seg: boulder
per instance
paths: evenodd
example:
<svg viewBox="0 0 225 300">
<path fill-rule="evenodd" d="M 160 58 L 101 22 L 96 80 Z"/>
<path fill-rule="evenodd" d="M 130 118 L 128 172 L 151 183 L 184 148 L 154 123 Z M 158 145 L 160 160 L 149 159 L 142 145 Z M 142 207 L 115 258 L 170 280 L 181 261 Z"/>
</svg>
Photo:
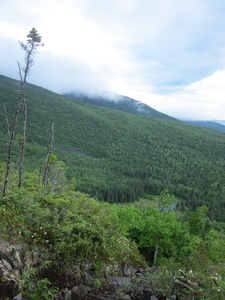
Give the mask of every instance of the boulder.
<svg viewBox="0 0 225 300">
<path fill-rule="evenodd" d="M 77 291 L 77 292 L 80 296 L 81 298 L 87 295 L 88 295 L 88 293 L 93 289 L 88 285 L 86 285 L 82 283 L 79 285 L 79 287 Z"/>
<path fill-rule="evenodd" d="M 21 293 L 19 294 L 12 299 L 14 300 L 22 300 L 22 294 Z"/>
<path fill-rule="evenodd" d="M 118 286 L 126 285 L 131 283 L 131 278 L 129 277 L 110 277 L 109 279 L 109 283 L 115 285 L 120 285 Z"/>
<path fill-rule="evenodd" d="M 17 295 L 18 295 L 20 287 L 21 287 L 21 283 L 20 279 L 22 271 L 22 265 L 20 257 L 20 254 L 15 247 L 6 242 L 2 240 L 0 240 L 0 279 L 1 277 L 0 285 L 1 295 L 3 299 L 7 297 L 11 299 L 12 299 Z"/>
<path fill-rule="evenodd" d="M 93 287 L 94 280 L 92 276 L 91 276 L 86 272 L 84 272 L 83 283 L 92 287 Z"/>
</svg>

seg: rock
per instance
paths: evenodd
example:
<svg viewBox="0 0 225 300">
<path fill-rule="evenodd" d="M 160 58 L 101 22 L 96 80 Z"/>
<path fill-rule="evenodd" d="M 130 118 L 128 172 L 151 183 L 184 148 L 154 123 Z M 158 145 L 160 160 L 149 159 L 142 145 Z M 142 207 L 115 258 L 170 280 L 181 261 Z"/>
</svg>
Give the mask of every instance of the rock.
<svg viewBox="0 0 225 300">
<path fill-rule="evenodd" d="M 145 269 L 141 268 L 140 267 L 137 271 L 138 273 L 145 274 Z"/>
<path fill-rule="evenodd" d="M 154 295 L 152 295 L 150 299 L 151 300 L 160 300 Z"/>
<path fill-rule="evenodd" d="M 141 278 L 145 277 L 144 276 L 142 273 L 138 272 L 136 274 L 137 277 Z"/>
<path fill-rule="evenodd" d="M 123 285 L 130 284 L 131 282 L 131 278 L 127 277 L 110 277 L 109 279 L 109 283 L 116 285 L 122 286 Z"/>
<path fill-rule="evenodd" d="M 21 293 L 19 294 L 12 299 L 14 300 L 22 300 L 22 294 Z"/>
<path fill-rule="evenodd" d="M 104 276 L 107 278 L 111 275 L 119 272 L 120 271 L 120 267 L 115 263 L 112 265 L 107 265 L 104 270 Z"/>
<path fill-rule="evenodd" d="M 151 273 L 153 273 L 158 272 L 156 273 L 160 272 L 160 269 L 154 266 L 150 268 L 149 271 Z"/>
<path fill-rule="evenodd" d="M 78 289 L 77 292 L 80 296 L 81 298 L 87 295 L 92 289 L 91 287 L 82 283 L 83 284 L 80 284 Z"/>
<path fill-rule="evenodd" d="M 83 263 L 80 265 L 80 269 L 84 270 L 88 270 L 86 271 L 91 270 L 93 269 L 93 264 L 91 263 Z"/>
<path fill-rule="evenodd" d="M 16 248 L 5 241 L 1 240 L 0 241 L 0 260 L 3 261 L 1 260 L 7 261 L 7 262 L 10 266 L 11 269 L 13 268 L 14 269 L 21 271 L 22 267 L 21 258 L 20 260 L 20 255 Z M 8 271 L 12 271 L 10 270 L 8 270 Z"/>
<path fill-rule="evenodd" d="M 92 287 L 93 287 L 94 280 L 92 276 L 90 276 L 86 271 L 84 274 L 83 283 Z"/>
<path fill-rule="evenodd" d="M 71 292 L 68 288 L 64 288 L 66 289 L 61 290 L 60 294 L 59 294 L 57 299 L 62 300 L 71 300 Z"/>
<path fill-rule="evenodd" d="M 79 293 L 75 291 L 72 291 L 71 296 L 71 300 L 80 300 L 81 298 Z"/>
<path fill-rule="evenodd" d="M 22 265 L 19 253 L 15 247 L 0 239 L 0 284 L 1 296 L 6 298 L 7 297 L 11 298 L 12 299 L 17 295 L 18 295 L 20 287 L 21 287 L 20 277 L 22 268 Z"/>
<path fill-rule="evenodd" d="M 147 287 L 148 288 L 143 288 L 143 292 L 146 293 L 152 293 L 152 289 Z"/>
<path fill-rule="evenodd" d="M 4 299 L 8 297 L 9 299 L 13 299 L 19 292 L 20 284 L 21 283 L 14 278 L 9 275 L 5 276 L 6 275 L 2 276 L 0 272 L 1 282 L 0 280 L 0 285 L 1 297 L 4 297 L 0 299 Z"/>
<path fill-rule="evenodd" d="M 129 294 L 127 294 L 123 296 L 123 300 L 131 300 L 131 298 Z"/>
<path fill-rule="evenodd" d="M 71 296 L 72 292 L 69 290 L 68 290 L 65 295 L 65 300 L 71 300 Z"/>
<path fill-rule="evenodd" d="M 12 271 L 12 267 L 10 263 L 8 263 L 5 259 L 1 259 L 0 266 L 0 268 L 5 270 L 7 272 L 11 272 Z"/>
<path fill-rule="evenodd" d="M 72 289 L 73 292 L 77 292 L 78 288 L 78 286 L 74 286 Z"/>
<path fill-rule="evenodd" d="M 130 276 L 134 275 L 137 271 L 137 270 L 131 267 L 125 266 L 123 269 L 123 275 L 126 276 Z"/>
</svg>

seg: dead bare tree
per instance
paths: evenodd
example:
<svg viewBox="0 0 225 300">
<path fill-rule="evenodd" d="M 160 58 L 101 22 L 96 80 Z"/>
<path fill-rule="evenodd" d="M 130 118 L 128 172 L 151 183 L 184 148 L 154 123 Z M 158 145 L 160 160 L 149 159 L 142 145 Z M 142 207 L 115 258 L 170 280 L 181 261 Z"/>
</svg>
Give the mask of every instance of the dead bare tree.
<svg viewBox="0 0 225 300">
<path fill-rule="evenodd" d="M 24 67 L 21 68 L 20 64 L 18 63 L 20 79 L 20 84 L 19 97 L 17 103 L 16 110 L 12 127 L 10 134 L 8 149 L 8 156 L 7 161 L 5 178 L 3 190 L 3 197 L 5 197 L 7 192 L 8 186 L 9 177 L 11 166 L 11 162 L 13 143 L 14 142 L 16 129 L 21 105 L 23 102 L 24 108 L 24 121 L 23 134 L 24 138 L 23 141 L 23 145 L 21 148 L 20 171 L 19 172 L 19 182 L 18 186 L 22 185 L 23 164 L 24 158 L 24 151 L 26 132 L 26 128 L 27 114 L 25 98 L 25 88 L 27 77 L 30 71 L 30 70 L 34 63 L 34 58 L 37 52 L 39 47 L 44 45 L 41 42 L 42 37 L 40 36 L 35 28 L 32 28 L 27 36 L 27 41 L 24 43 L 19 41 L 20 46 L 25 52 L 25 62 Z"/>
<path fill-rule="evenodd" d="M 23 127 L 23 137 L 21 143 L 20 161 L 19 170 L 19 178 L 18 187 L 21 187 L 22 185 L 23 172 L 24 160 L 24 154 L 26 139 L 26 133 L 27 115 L 27 107 L 25 97 L 24 95 L 23 100 L 23 105 L 24 111 L 23 109 L 24 114 Z M 21 69 L 20 64 L 18 63 L 20 77 L 21 83 L 23 79 Z"/>
<path fill-rule="evenodd" d="M 54 137 L 54 122 L 52 125 L 50 137 L 49 142 L 46 158 L 46 161 L 44 171 L 43 179 L 42 183 L 45 187 L 48 183 L 48 178 L 50 167 L 50 160 L 52 152 L 53 143 Z"/>
<path fill-rule="evenodd" d="M 8 117 L 6 107 L 4 102 L 3 104 L 4 112 L 3 116 L 5 116 L 7 128 L 7 134 L 9 138 L 10 136 L 10 129 Z"/>
</svg>

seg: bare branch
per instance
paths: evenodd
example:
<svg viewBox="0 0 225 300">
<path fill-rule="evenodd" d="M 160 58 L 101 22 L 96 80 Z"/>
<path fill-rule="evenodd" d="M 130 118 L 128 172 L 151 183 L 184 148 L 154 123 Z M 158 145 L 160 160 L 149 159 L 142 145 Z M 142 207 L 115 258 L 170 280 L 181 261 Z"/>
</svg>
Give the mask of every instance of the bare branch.
<svg viewBox="0 0 225 300">
<path fill-rule="evenodd" d="M 21 83 L 23 81 L 22 77 L 22 73 L 20 63 L 17 61 L 19 71 L 20 79 Z"/>
<path fill-rule="evenodd" d="M 8 137 L 10 137 L 10 129 L 8 117 L 6 107 L 4 103 L 3 104 L 5 114 L 4 115 L 6 119 L 7 131 Z"/>
<path fill-rule="evenodd" d="M 52 125 L 50 137 L 49 142 L 46 158 L 46 162 L 44 172 L 42 184 L 45 186 L 47 185 L 48 181 L 48 176 L 50 163 L 50 159 L 52 152 L 53 143 L 54 137 L 54 122 Z"/>
</svg>

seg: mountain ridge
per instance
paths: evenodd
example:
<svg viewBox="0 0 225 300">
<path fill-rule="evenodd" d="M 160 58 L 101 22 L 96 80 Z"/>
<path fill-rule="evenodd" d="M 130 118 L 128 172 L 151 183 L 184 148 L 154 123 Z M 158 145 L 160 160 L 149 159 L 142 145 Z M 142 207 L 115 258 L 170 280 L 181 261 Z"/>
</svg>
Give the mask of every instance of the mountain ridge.
<svg viewBox="0 0 225 300">
<path fill-rule="evenodd" d="M 190 125 L 203 127 L 217 130 L 225 132 L 225 121 L 224 123 L 214 120 L 209 120 L 205 121 L 197 120 L 194 121 L 190 120 L 181 120 L 170 116 L 164 113 L 158 111 L 146 104 L 142 103 L 142 102 L 126 96 L 110 93 L 106 92 L 98 95 L 90 95 L 83 93 L 72 92 L 70 93 L 65 93 L 64 95 L 81 101 L 95 105 L 104 107 L 118 110 L 126 112 L 145 116 L 152 117 L 169 120 L 174 121 L 178 121 L 183 122 Z"/>
<path fill-rule="evenodd" d="M 225 144 L 224 133 L 207 128 L 192 126 L 179 121 L 174 121 L 138 115 L 94 105 L 60 95 L 34 85 L 26 84 L 26 95 L 28 114 L 25 162 L 26 170 L 40 169 L 44 162 L 52 124 L 55 123 L 55 136 L 53 153 L 68 166 L 67 173 L 68 178 L 76 177 L 77 189 L 103 201 L 113 202 L 131 202 L 137 200 L 146 193 L 157 195 L 166 189 L 180 199 L 180 207 L 193 209 L 204 204 L 209 207 L 209 216 L 220 221 L 224 220 L 225 210 L 223 203 L 225 192 L 223 188 L 225 179 L 224 175 L 225 161 L 224 154 Z M 5 105 L 10 125 L 14 114 L 15 105 L 18 98 L 18 81 L 0 76 L 0 106 Z M 6 162 L 7 140 L 7 124 L 4 116 L 0 120 L 0 162 Z M 18 163 L 19 145 L 15 142 L 14 145 L 13 160 L 16 167 Z M 23 120 L 21 115 L 16 134 L 21 133 Z"/>
<path fill-rule="evenodd" d="M 215 120 L 216 121 L 200 121 L 196 120 L 196 121 L 187 120 L 183 120 L 184 123 L 195 126 L 204 127 L 213 129 L 218 130 L 224 132 L 225 132 L 225 125 L 222 124 Z"/>
<path fill-rule="evenodd" d="M 110 93 L 105 92 L 100 95 L 90 95 L 82 93 L 70 92 L 72 93 L 68 93 L 64 94 L 64 95 L 81 101 L 95 105 L 114 109 L 126 112 L 145 116 L 152 117 L 175 121 L 179 121 L 179 120 L 168 115 L 160 112 L 145 104 L 139 101 L 129 97 L 121 95 Z"/>
</svg>

